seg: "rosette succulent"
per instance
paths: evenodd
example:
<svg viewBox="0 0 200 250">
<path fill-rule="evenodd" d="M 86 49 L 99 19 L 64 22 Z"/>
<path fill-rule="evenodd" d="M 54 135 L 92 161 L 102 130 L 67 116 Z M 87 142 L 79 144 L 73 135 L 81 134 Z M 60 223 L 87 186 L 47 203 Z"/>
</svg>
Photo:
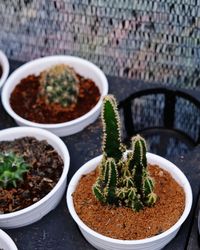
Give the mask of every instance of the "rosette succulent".
<svg viewBox="0 0 200 250">
<path fill-rule="evenodd" d="M 17 186 L 17 182 L 22 182 L 23 180 L 24 175 L 29 169 L 29 165 L 24 161 L 23 157 L 17 155 L 11 152 L 3 152 L 5 153 L 0 153 L 0 187 L 2 188 L 6 188 L 9 186 L 15 187 Z"/>
<path fill-rule="evenodd" d="M 154 192 L 154 181 L 149 175 L 147 168 L 146 147 L 146 141 L 139 135 L 137 135 L 131 139 L 132 145 L 130 150 L 126 151 L 126 147 L 121 143 L 120 124 L 120 120 L 117 108 L 117 104 L 115 98 L 111 95 L 109 95 L 104 98 L 101 115 L 103 126 L 103 143 L 102 147 L 103 151 L 103 157 L 99 167 L 99 175 L 93 187 L 93 192 L 96 198 L 103 203 L 106 203 L 120 206 L 122 205 L 130 207 L 135 211 L 138 211 L 145 206 L 151 206 L 157 201 L 157 196 Z"/>
<path fill-rule="evenodd" d="M 40 91 L 39 95 L 42 96 L 47 104 L 51 103 L 55 103 L 60 105 L 62 107 L 67 107 L 77 102 L 78 95 L 79 91 L 79 80 L 76 73 L 72 68 L 67 65 L 63 64 L 59 64 L 54 66 L 47 70 L 42 72 L 40 75 Z"/>
</svg>

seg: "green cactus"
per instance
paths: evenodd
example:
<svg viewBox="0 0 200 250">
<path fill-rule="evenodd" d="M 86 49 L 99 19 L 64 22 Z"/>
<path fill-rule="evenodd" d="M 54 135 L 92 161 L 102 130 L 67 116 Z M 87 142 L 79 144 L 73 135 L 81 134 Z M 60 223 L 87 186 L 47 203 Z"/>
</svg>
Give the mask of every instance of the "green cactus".
<svg viewBox="0 0 200 250">
<path fill-rule="evenodd" d="M 120 124 L 120 120 L 119 115 L 117 109 L 117 104 L 115 99 L 113 96 L 109 95 L 110 96 L 105 96 L 103 104 L 101 113 L 103 129 L 103 144 L 102 149 L 106 157 L 110 157 L 114 158 L 117 162 L 122 158 L 123 153 L 125 150 L 121 142 Z"/>
<path fill-rule="evenodd" d="M 97 179 L 96 185 L 94 186 L 93 191 L 98 200 L 99 200 L 104 203 L 115 204 L 117 203 L 116 189 L 118 181 L 118 173 L 116 164 L 113 158 L 108 158 L 104 166 L 101 166 L 105 168 L 104 169 L 101 173 L 104 175 L 102 177 Z"/>
<path fill-rule="evenodd" d="M 117 108 L 117 104 L 115 98 L 111 95 L 109 95 L 104 98 L 101 115 L 103 127 L 103 144 L 102 148 L 103 152 L 103 157 L 99 167 L 99 175 L 93 187 L 93 192 L 96 198 L 103 203 L 113 204 L 122 206 L 122 205 L 130 207 L 135 211 L 138 211 L 145 206 L 151 206 L 157 201 L 157 195 L 153 192 L 154 188 L 154 181 L 149 175 L 147 168 L 146 149 L 146 141 L 139 135 L 132 138 L 132 149 L 125 153 L 126 147 L 121 143 L 120 126 L 120 120 Z"/>
<path fill-rule="evenodd" d="M 0 153 L 0 187 L 2 188 L 6 188 L 10 186 L 16 187 L 17 186 L 17 182 L 22 182 L 24 173 L 28 172 L 29 168 L 29 166 L 24 160 L 21 156 L 17 156 L 17 155 L 11 152 Z"/>
<path fill-rule="evenodd" d="M 44 98 L 47 104 L 51 103 L 55 103 L 61 105 L 59 106 L 64 107 L 64 108 L 76 103 L 77 101 L 79 90 L 79 80 L 74 70 L 67 65 L 61 64 L 54 66 L 48 70 L 44 71 L 40 74 L 40 91 L 39 96 L 45 97 Z"/>
</svg>

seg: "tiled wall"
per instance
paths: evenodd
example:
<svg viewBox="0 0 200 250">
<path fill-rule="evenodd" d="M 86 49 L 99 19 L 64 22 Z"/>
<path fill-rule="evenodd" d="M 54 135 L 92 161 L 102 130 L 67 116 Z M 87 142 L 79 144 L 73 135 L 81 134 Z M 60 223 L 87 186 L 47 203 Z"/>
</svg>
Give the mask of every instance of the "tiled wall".
<svg viewBox="0 0 200 250">
<path fill-rule="evenodd" d="M 56 54 L 67 54 L 80 56 L 92 61 L 101 67 L 106 74 L 145 80 L 149 82 L 156 82 L 178 86 L 194 88 L 200 88 L 200 0 L 81 0 L 0 0 L 0 47 L 10 58 L 24 61 L 42 56 Z"/>
</svg>

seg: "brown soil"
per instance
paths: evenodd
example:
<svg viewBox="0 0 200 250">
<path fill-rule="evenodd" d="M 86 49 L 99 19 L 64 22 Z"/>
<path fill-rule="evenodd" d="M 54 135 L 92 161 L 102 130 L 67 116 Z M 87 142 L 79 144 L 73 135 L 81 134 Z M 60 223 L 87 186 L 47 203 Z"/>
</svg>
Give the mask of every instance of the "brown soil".
<svg viewBox="0 0 200 250">
<path fill-rule="evenodd" d="M 171 176 L 169 173 L 161 169 L 155 165 L 150 165 L 149 170 L 156 183 L 155 186 L 155 191 L 159 198 L 154 207 L 149 208 L 145 208 L 139 212 L 135 212 L 131 209 L 127 207 L 119 207 L 104 205 L 97 201 L 92 193 L 92 187 L 98 175 L 98 171 L 94 171 L 89 174 L 82 177 L 73 195 L 74 205 L 75 203 L 75 209 L 81 220 L 91 228 L 99 233 L 112 238 L 127 240 L 142 239 L 160 234 L 168 229 L 175 224 L 183 212 L 184 208 L 185 198 L 184 191 Z"/>
<path fill-rule="evenodd" d="M 30 167 L 29 171 L 25 174 L 24 178 L 24 182 L 17 184 L 17 188 L 12 188 L 12 187 L 5 189 L 0 188 L 0 213 L 8 213 L 16 211 L 29 206 L 38 201 L 51 191 L 58 181 L 62 173 L 63 167 L 63 161 L 54 148 L 45 141 L 39 141 L 32 137 L 22 137 L 24 138 L 17 139 L 13 141 L 0 141 L 0 152 L 12 152 L 21 155 Z"/>
<path fill-rule="evenodd" d="M 11 95 L 10 100 L 11 106 L 16 113 L 27 120 L 39 123 L 53 124 L 65 122 L 70 121 L 79 117 L 83 115 L 92 109 L 97 103 L 100 97 L 100 93 L 98 88 L 92 80 L 84 78 L 77 74 L 80 80 L 80 86 L 78 99 L 76 104 L 71 106 L 68 108 L 62 108 L 58 105 L 50 104 L 46 104 L 44 99 L 38 99 L 38 94 L 40 85 L 39 82 L 39 76 L 31 75 L 21 80 L 21 81 L 15 88 Z"/>
</svg>

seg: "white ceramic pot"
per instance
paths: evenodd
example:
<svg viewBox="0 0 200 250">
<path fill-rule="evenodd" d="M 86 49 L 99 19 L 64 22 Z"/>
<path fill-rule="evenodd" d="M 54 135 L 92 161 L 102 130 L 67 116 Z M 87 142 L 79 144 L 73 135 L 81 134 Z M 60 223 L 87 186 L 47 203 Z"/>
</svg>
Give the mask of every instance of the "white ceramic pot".
<svg viewBox="0 0 200 250">
<path fill-rule="evenodd" d="M 100 162 L 103 156 L 99 156 L 91 160 L 82 166 L 75 174 L 71 180 L 68 187 L 67 194 L 67 203 L 70 214 L 78 225 L 83 235 L 95 248 L 103 250 L 111 250 L 115 249 L 122 250 L 156 250 L 161 249 L 171 241 L 175 236 L 180 228 L 180 227 L 187 217 L 190 211 L 192 203 L 192 193 L 190 185 L 187 179 L 180 169 L 175 166 L 174 164 L 163 158 L 154 154 L 147 153 L 147 157 L 148 163 L 155 164 L 159 165 L 162 168 L 170 172 L 173 177 L 183 188 L 185 192 L 186 199 L 184 212 L 177 222 L 171 228 L 164 232 L 156 236 L 144 239 L 138 240 L 119 240 L 107 237 L 100 234 L 91 229 L 86 225 L 83 222 L 76 213 L 73 202 L 72 195 L 76 188 L 78 182 L 82 176 L 90 172 L 95 169 Z"/>
<path fill-rule="evenodd" d="M 69 168 L 70 159 L 67 147 L 61 139 L 55 135 L 48 131 L 43 129 L 38 128 L 24 127 L 17 127 L 15 128 L 11 128 L 0 131 L 0 141 L 6 140 L 11 141 L 17 138 L 21 138 L 26 136 L 30 136 L 35 138 L 39 140 L 46 140 L 57 152 L 61 157 L 63 159 L 64 165 L 62 174 L 59 180 L 55 186 L 47 195 L 37 202 L 30 206 L 26 208 L 22 209 L 18 211 L 5 214 L 0 214 L 0 228 L 15 228 L 24 226 L 30 224 L 39 220 L 48 213 L 56 207 L 60 201 L 65 191 L 66 187 L 67 180 L 67 176 Z"/>
<path fill-rule="evenodd" d="M 0 88 L 2 87 L 4 83 L 8 76 L 9 72 L 9 63 L 7 58 L 3 51 L 0 50 L 0 64 L 2 68 L 2 74 L 0 78 Z"/>
<path fill-rule="evenodd" d="M 103 98 L 108 92 L 108 83 L 106 78 L 104 74 L 97 66 L 90 62 L 86 60 L 77 57 L 67 56 L 50 56 L 31 61 L 23 65 L 13 72 L 9 77 L 6 82 L 2 91 L 2 102 L 5 109 L 11 117 L 13 117 L 18 125 L 22 125 L 43 128 L 48 130 L 59 136 L 65 136 L 73 134 L 78 132 L 82 130 L 87 126 L 96 120 L 100 113 L 101 106 Z M 99 89 L 101 96 L 98 102 L 89 112 L 82 116 L 78 118 L 71 121 L 66 122 L 57 124 L 44 124 L 32 122 L 25 119 L 16 114 L 11 107 L 9 102 L 10 96 L 16 85 L 24 78 L 31 74 L 35 74 L 37 75 L 42 71 L 54 65 L 63 63 L 69 65 L 74 68 L 77 73 L 85 77 L 92 79 L 95 83 Z"/>
<path fill-rule="evenodd" d="M 17 250 L 17 248 L 14 242 L 9 235 L 2 230 L 0 228 L 0 249 L 7 250 Z"/>
</svg>

